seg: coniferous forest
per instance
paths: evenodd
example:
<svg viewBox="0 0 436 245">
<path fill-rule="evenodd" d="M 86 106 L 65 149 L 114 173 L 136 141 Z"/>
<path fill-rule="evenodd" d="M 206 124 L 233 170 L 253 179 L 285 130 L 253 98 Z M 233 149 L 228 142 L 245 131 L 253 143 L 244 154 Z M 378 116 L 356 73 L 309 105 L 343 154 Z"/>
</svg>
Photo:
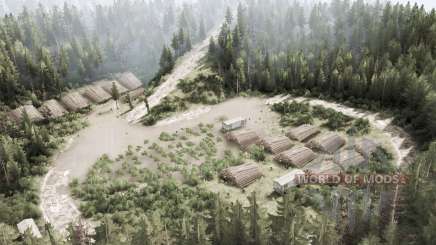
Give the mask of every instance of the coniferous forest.
<svg viewBox="0 0 436 245">
<path fill-rule="evenodd" d="M 18 244 L 129 245 L 329 245 L 344 244 L 375 245 L 436 244 L 436 10 L 429 10 L 417 4 L 396 4 L 377 1 L 352 0 L 310 1 L 278 0 L 248 0 L 237 2 L 202 0 L 184 3 L 174 0 L 127 1 L 116 0 L 112 4 L 98 5 L 92 10 L 84 10 L 70 4 L 54 7 L 41 6 L 2 16 L 0 23 L 0 116 L 6 120 L 0 120 L 0 245 Z M 261 208 L 258 194 L 237 190 L 248 197 L 246 205 L 204 187 L 204 183 L 211 180 L 225 167 L 242 164 L 247 158 L 259 164 L 266 159 L 264 149 L 254 147 L 242 153 L 226 151 L 216 158 L 217 147 L 223 139 L 216 135 L 213 126 L 200 123 L 197 128 L 185 128 L 174 134 L 162 132 L 156 142 L 144 141 L 144 145 L 135 147 L 129 145 L 126 153 L 112 159 L 107 155 L 101 156 L 82 180 L 74 179 L 69 185 L 69 192 L 80 204 L 79 208 L 83 219 L 95 221 L 94 233 L 88 233 L 85 223 L 71 224 L 67 227 L 68 235 L 62 238 L 50 224 L 40 225 L 44 222 L 40 208 L 39 183 L 50 167 L 50 160 L 67 138 L 89 125 L 85 118 L 89 110 L 68 114 L 62 118 L 35 123 L 25 112 L 20 123 L 7 120 L 6 112 L 26 103 L 37 106 L 47 99 L 59 98 L 62 93 L 127 70 L 135 72 L 144 84 L 150 84 L 143 97 L 148 114 L 142 119 L 154 124 L 174 108 L 187 108 L 187 103 L 205 100 L 214 105 L 227 98 L 287 94 L 336 102 L 366 111 L 385 113 L 394 118 L 393 124 L 405 130 L 416 143 L 413 162 L 401 169 L 383 165 L 393 157 L 381 150 L 369 158 L 372 173 L 405 173 L 408 177 L 407 184 L 396 189 L 382 186 L 354 187 L 321 186 L 292 188 L 282 198 L 273 193 L 266 198 L 274 204 L 274 212 Z M 219 35 L 210 38 L 207 55 L 202 61 L 209 73 L 192 80 L 181 80 L 177 87 L 190 98 L 167 98 L 150 110 L 147 95 L 176 65 L 178 59 L 207 37 L 209 32 L 220 25 Z M 309 104 L 282 104 L 271 107 L 282 116 L 281 123 L 297 119 L 285 116 L 287 108 L 298 107 L 327 114 L 339 120 L 352 121 L 343 114 L 320 107 L 309 109 Z M 43 237 L 37 240 L 28 233 L 19 236 L 14 225 L 26 218 L 36 219 Z M 145 156 L 159 163 L 156 171 L 141 167 L 140 159 Z M 203 161 L 200 166 L 186 167 L 190 164 L 182 158 L 184 154 Z M 364 131 L 370 131 L 369 121 L 361 119 L 353 122 Z M 113 83 L 112 91 L 118 107 L 119 92 Z M 180 170 L 164 161 L 176 163 L 183 166 Z M 175 179 L 172 167 L 184 180 Z M 135 107 L 129 95 L 130 110 Z M 206 96 L 192 96 L 205 91 Z M 361 173 L 359 168 L 349 173 Z"/>
</svg>

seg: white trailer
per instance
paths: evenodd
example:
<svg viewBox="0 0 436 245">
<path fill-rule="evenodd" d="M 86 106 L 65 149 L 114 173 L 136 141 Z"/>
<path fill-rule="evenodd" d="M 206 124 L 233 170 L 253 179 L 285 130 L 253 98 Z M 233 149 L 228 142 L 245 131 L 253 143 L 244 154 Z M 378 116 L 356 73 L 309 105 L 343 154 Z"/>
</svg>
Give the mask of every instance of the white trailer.
<svg viewBox="0 0 436 245">
<path fill-rule="evenodd" d="M 245 127 L 247 123 L 247 119 L 240 117 L 239 118 L 235 118 L 230 120 L 224 121 L 222 124 L 222 130 L 223 132 L 227 132 Z"/>
<path fill-rule="evenodd" d="M 297 186 L 297 175 L 303 175 L 306 173 L 305 172 L 299 169 L 295 169 L 293 170 L 287 174 L 274 180 L 273 185 L 274 191 L 282 195 L 286 193 L 286 192 L 289 188 Z"/>
<path fill-rule="evenodd" d="M 19 233 L 23 235 L 27 231 L 29 231 L 32 236 L 36 238 L 41 238 L 42 236 L 38 228 L 33 219 L 29 218 L 30 219 L 26 219 L 17 224 L 17 227 L 19 231 Z"/>
</svg>

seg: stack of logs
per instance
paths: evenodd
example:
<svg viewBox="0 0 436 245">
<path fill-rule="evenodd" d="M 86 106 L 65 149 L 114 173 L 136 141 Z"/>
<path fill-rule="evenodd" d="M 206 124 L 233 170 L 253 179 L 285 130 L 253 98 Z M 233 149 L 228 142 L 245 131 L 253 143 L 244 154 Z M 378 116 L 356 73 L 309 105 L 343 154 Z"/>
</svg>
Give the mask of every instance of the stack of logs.
<svg viewBox="0 0 436 245">
<path fill-rule="evenodd" d="M 267 151 L 275 155 L 284 151 L 289 150 L 293 146 L 292 142 L 288 137 L 284 136 L 279 136 L 277 137 L 273 137 L 264 139 L 262 142 L 262 144 Z"/>
<path fill-rule="evenodd" d="M 244 188 L 255 182 L 258 178 L 262 177 L 262 174 L 256 164 L 244 164 L 242 165 L 236 166 L 225 169 L 220 173 L 220 177 L 224 180 L 240 188 Z"/>
<path fill-rule="evenodd" d="M 251 130 L 238 130 L 226 134 L 226 139 L 231 142 L 233 142 L 239 145 L 241 149 L 246 150 L 247 150 L 251 145 L 260 143 L 261 139 L 260 138 L 256 132 Z"/>
</svg>

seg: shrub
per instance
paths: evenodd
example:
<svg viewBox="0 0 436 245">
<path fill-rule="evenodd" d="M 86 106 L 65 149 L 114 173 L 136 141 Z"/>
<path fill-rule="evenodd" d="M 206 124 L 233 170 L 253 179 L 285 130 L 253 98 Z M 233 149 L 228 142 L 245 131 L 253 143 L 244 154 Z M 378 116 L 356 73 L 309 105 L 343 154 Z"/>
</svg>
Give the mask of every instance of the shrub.
<svg viewBox="0 0 436 245">
<path fill-rule="evenodd" d="M 362 135 L 369 134 L 371 129 L 369 120 L 360 118 L 356 120 L 355 120 L 353 124 L 349 130 L 347 130 L 347 134 L 351 136 Z"/>
<path fill-rule="evenodd" d="M 263 147 L 256 145 L 254 145 L 250 147 L 249 152 L 252 159 L 258 162 L 264 161 L 266 158 L 265 152 Z"/>
<path fill-rule="evenodd" d="M 166 132 L 162 132 L 159 137 L 159 140 L 166 142 L 170 141 L 174 141 L 176 139 L 173 136 Z"/>
</svg>

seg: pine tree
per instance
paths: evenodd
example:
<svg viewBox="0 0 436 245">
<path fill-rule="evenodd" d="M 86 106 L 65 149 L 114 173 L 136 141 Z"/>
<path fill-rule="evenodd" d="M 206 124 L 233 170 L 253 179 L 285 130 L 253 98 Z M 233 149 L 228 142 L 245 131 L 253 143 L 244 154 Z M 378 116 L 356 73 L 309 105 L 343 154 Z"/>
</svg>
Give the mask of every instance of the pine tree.
<svg viewBox="0 0 436 245">
<path fill-rule="evenodd" d="M 248 244 L 255 245 L 259 245 L 263 244 L 263 236 L 262 231 L 261 224 L 258 223 L 261 222 L 261 221 L 259 213 L 259 207 L 256 200 L 256 193 L 254 192 L 253 191 L 249 199 L 250 203 L 249 214 L 250 218 L 249 227 L 250 227 L 249 231 L 249 235 Z"/>
<path fill-rule="evenodd" d="M 112 99 L 116 102 L 116 106 L 118 110 L 119 108 L 118 101 L 120 98 L 120 94 L 117 86 L 116 85 L 114 81 L 112 84 L 111 93 Z"/>
<path fill-rule="evenodd" d="M 247 237 L 244 219 L 244 212 L 242 208 L 242 206 L 238 201 L 236 204 L 232 205 L 231 209 L 232 209 L 230 220 L 230 222 L 231 230 L 229 235 L 230 239 L 234 245 L 244 245 L 246 242 Z"/>
</svg>

